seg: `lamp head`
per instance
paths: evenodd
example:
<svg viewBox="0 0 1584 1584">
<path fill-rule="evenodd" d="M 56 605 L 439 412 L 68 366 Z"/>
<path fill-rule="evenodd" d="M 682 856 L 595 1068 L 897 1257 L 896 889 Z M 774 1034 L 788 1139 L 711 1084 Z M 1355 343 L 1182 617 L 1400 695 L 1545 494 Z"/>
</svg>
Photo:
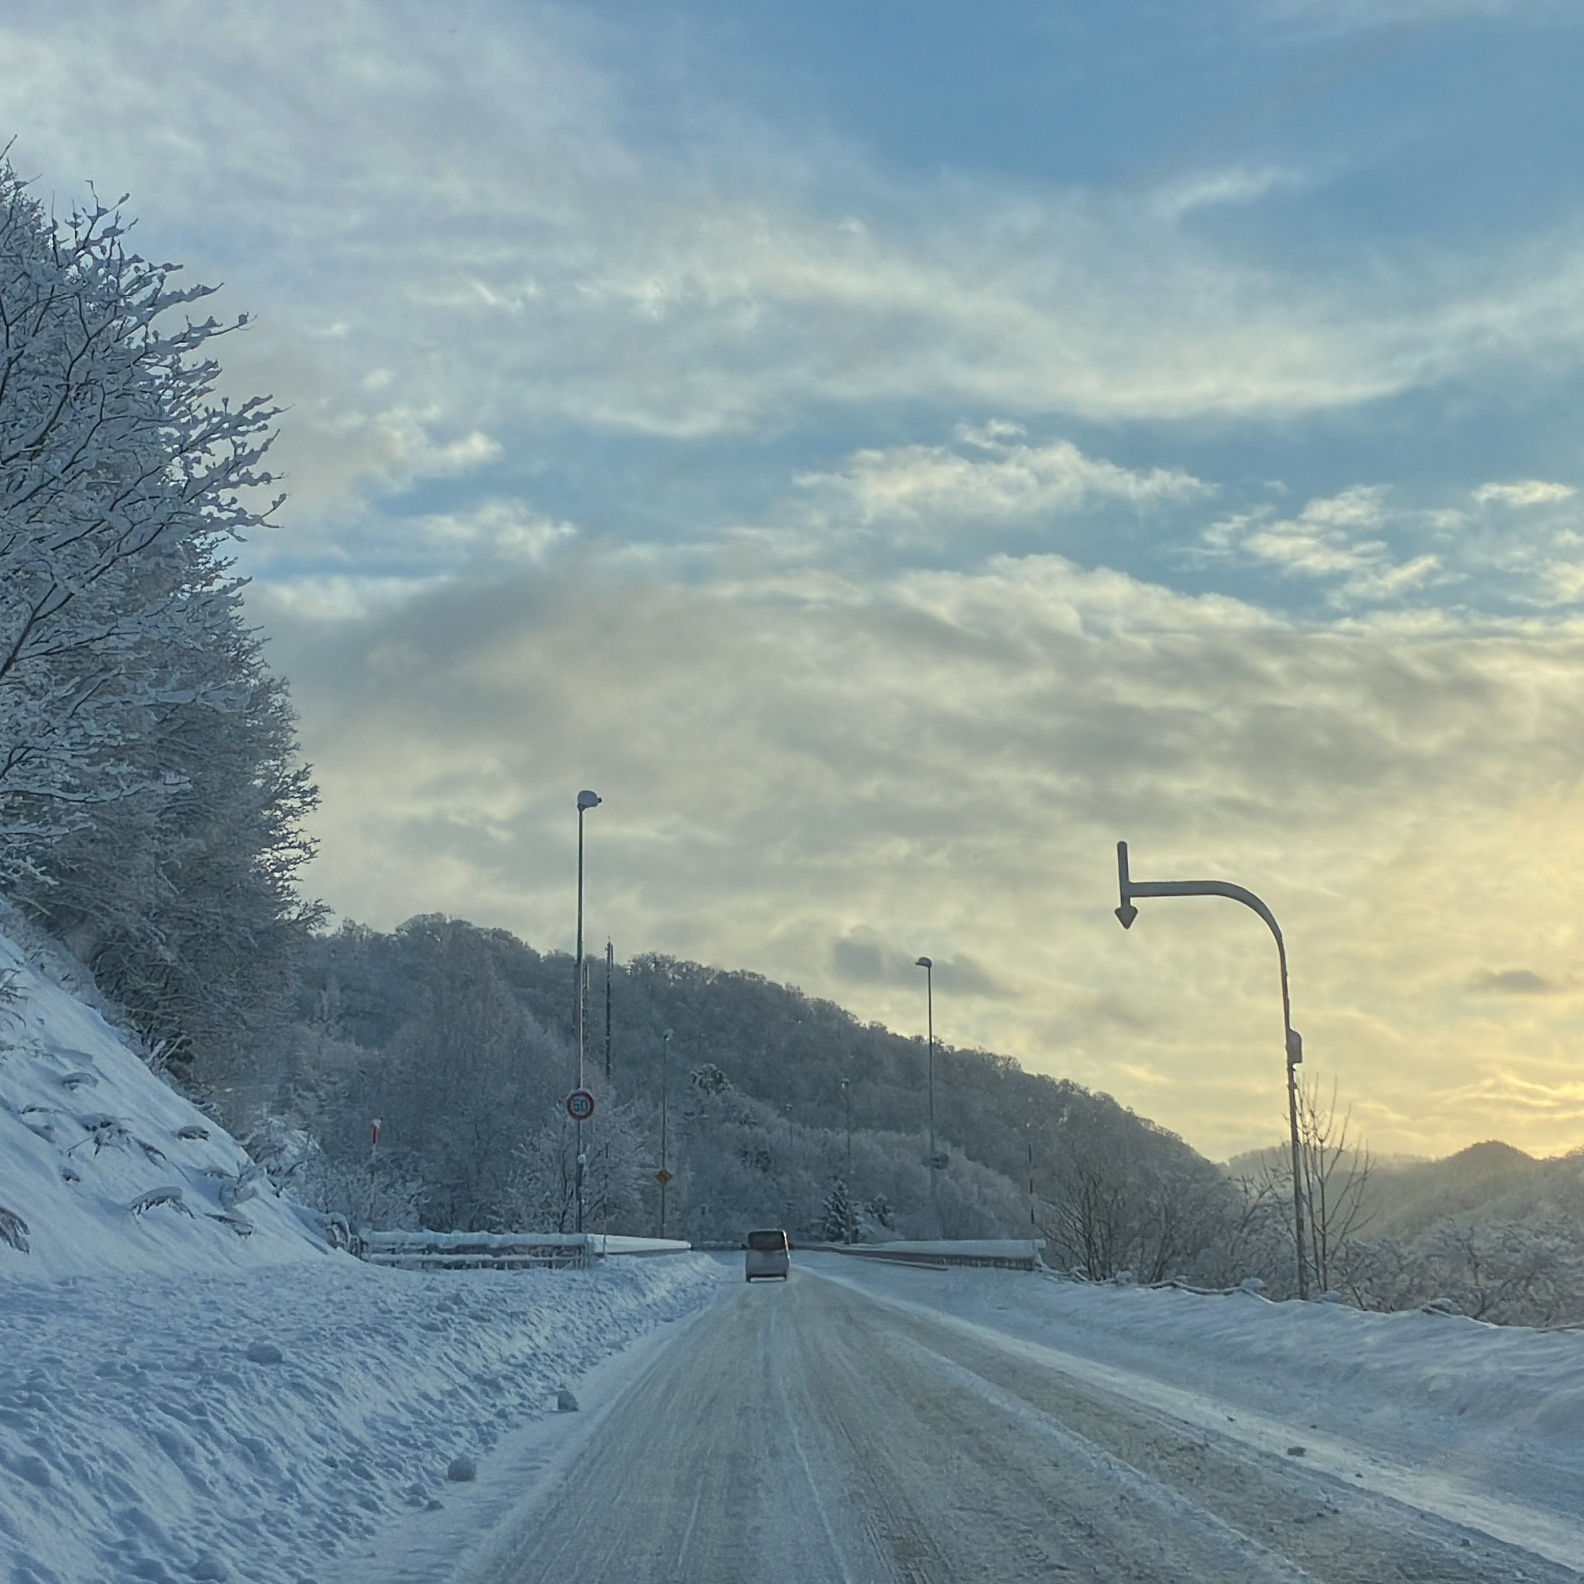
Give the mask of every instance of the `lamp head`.
<svg viewBox="0 0 1584 1584">
<path fill-rule="evenodd" d="M 1132 904 L 1130 898 L 1130 877 L 1127 842 L 1118 840 L 1116 851 L 1117 858 L 1119 889 L 1119 906 L 1114 912 L 1125 931 L 1129 929 L 1137 916 L 1137 910 Z"/>
<path fill-rule="evenodd" d="M 920 966 L 924 967 L 928 970 L 932 969 L 933 964 L 932 959 L 926 956 L 920 956 L 916 961 L 916 966 Z"/>
<path fill-rule="evenodd" d="M 597 794 L 590 790 L 581 790 L 577 796 L 577 807 L 580 812 L 599 806 L 602 800 Z"/>
</svg>

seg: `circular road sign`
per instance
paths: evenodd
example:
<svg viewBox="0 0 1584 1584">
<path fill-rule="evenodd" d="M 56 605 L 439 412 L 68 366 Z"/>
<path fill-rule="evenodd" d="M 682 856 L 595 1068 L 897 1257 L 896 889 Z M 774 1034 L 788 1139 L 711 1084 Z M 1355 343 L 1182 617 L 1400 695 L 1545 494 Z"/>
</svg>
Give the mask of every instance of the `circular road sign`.
<svg viewBox="0 0 1584 1584">
<path fill-rule="evenodd" d="M 586 1089 L 576 1089 L 568 1095 L 565 1104 L 568 1115 L 575 1121 L 586 1121 L 591 1118 L 595 1110 L 595 1096 Z"/>
</svg>

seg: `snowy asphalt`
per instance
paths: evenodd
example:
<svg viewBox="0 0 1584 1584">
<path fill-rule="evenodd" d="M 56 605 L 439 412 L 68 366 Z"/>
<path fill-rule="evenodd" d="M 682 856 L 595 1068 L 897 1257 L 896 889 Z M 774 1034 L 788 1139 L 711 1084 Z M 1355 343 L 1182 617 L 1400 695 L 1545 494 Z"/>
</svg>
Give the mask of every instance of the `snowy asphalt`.
<svg viewBox="0 0 1584 1584">
<path fill-rule="evenodd" d="M 1329 1474 L 1185 1422 L 926 1314 L 903 1313 L 803 1267 L 786 1283 L 739 1284 L 663 1351 L 609 1413 L 559 1484 L 540 1495 L 485 1564 L 455 1584 L 531 1584 L 574 1577 L 582 1584 L 674 1584 L 740 1580 L 843 1584 L 1052 1581 L 1324 1580 L 1328 1584 L 1373 1584 L 1390 1579 L 1540 1584 L 1584 1575 Z"/>
</svg>

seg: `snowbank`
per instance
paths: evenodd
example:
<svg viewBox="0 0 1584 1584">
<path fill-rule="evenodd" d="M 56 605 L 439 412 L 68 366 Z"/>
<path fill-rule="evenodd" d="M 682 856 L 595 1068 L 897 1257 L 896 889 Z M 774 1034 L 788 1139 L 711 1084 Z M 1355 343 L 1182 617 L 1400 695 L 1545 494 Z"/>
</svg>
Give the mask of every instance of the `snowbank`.
<svg viewBox="0 0 1584 1584">
<path fill-rule="evenodd" d="M 722 1284 L 719 1266 L 699 1255 L 668 1259 L 612 1259 L 589 1271 L 414 1273 L 376 1269 L 340 1256 L 267 1270 L 66 1279 L 0 1293 L 0 1549 L 7 1584 L 125 1584 L 129 1580 L 229 1579 L 254 1584 L 329 1583 L 350 1556 L 399 1514 L 450 1502 L 454 1460 L 469 1459 L 481 1478 L 502 1435 L 555 1409 L 557 1390 L 659 1323 L 695 1311 Z"/>
<path fill-rule="evenodd" d="M 504 1432 L 553 1410 L 558 1390 L 663 1321 L 694 1311 L 721 1285 L 720 1267 L 698 1256 L 606 1260 L 595 1270 L 421 1274 L 376 1269 L 329 1250 L 253 1169 L 239 1144 L 153 1074 L 106 1022 L 56 983 L 68 970 L 46 954 L 36 962 L 0 936 L 0 1206 L 11 1214 L 12 1242 L 0 1230 L 0 1571 L 7 1584 L 118 1584 L 200 1579 L 292 1584 L 341 1573 L 351 1552 L 401 1513 L 449 1502 L 448 1471 L 488 1475 L 490 1454 Z"/>
<path fill-rule="evenodd" d="M 1253 1294 L 1203 1295 L 1174 1290 L 1089 1285 L 998 1271 L 924 1271 L 818 1257 L 814 1268 L 890 1301 L 922 1307 L 1066 1356 L 1089 1378 L 1231 1433 L 1316 1447 L 1322 1436 L 1335 1442 L 1352 1478 L 1402 1496 L 1401 1470 L 1433 1476 L 1449 1490 L 1504 1496 L 1560 1514 L 1575 1514 L 1584 1474 L 1584 1332 L 1501 1327 L 1425 1311 L 1374 1315 L 1332 1303 L 1271 1303 Z M 1160 1393 L 1140 1392 L 1140 1380 L 1160 1384 Z"/>
<path fill-rule="evenodd" d="M 247 1267 L 327 1257 L 323 1243 L 272 1190 L 235 1140 L 157 1077 L 102 1018 L 53 981 L 49 957 L 33 963 L 7 938 L 0 935 L 0 1207 L 14 1218 L 10 1240 L 0 1229 L 0 1283 L 102 1273 Z"/>
</svg>

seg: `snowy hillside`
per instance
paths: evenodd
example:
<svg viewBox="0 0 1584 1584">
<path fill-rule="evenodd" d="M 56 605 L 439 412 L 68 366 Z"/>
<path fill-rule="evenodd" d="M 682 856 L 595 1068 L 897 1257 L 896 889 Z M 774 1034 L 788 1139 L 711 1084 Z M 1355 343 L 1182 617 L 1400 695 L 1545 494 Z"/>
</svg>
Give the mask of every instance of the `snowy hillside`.
<svg viewBox="0 0 1584 1584">
<path fill-rule="evenodd" d="M 250 1164 L 238 1143 L 152 1074 L 106 1022 L 63 987 L 70 964 L 0 938 L 0 1197 L 11 1236 L 0 1244 L 0 1575 L 35 1584 L 104 1584 L 181 1578 L 291 1584 L 347 1559 L 404 1512 L 465 1521 L 471 1491 L 486 1497 L 501 1443 L 554 1413 L 557 1391 L 665 1321 L 692 1313 L 719 1287 L 719 1269 L 698 1256 L 611 1262 L 593 1271 L 421 1275 L 372 1268 L 326 1248 Z"/>
<path fill-rule="evenodd" d="M 188 1101 L 158 1079 L 103 1018 L 61 987 L 50 955 L 34 959 L 0 934 L 0 1209 L 0 1279 L 55 1278 L 102 1273 L 251 1266 L 325 1257 L 328 1252 L 249 1160 L 239 1144 Z"/>
</svg>

